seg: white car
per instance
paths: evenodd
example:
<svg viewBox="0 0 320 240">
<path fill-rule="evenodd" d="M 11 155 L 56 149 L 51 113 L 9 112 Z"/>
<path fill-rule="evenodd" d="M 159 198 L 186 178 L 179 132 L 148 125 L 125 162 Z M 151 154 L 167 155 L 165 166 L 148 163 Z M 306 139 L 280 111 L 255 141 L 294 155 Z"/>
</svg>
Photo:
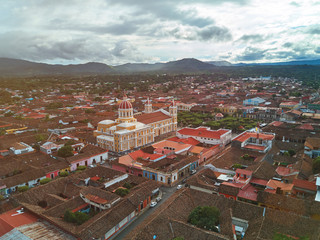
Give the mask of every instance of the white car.
<svg viewBox="0 0 320 240">
<path fill-rule="evenodd" d="M 157 204 L 157 202 L 151 202 L 150 207 L 155 207 Z"/>
<path fill-rule="evenodd" d="M 181 189 L 182 187 L 182 185 L 178 185 L 177 188 L 177 189 Z"/>
<path fill-rule="evenodd" d="M 157 202 L 161 201 L 162 198 L 161 197 L 157 197 L 156 200 Z"/>
</svg>

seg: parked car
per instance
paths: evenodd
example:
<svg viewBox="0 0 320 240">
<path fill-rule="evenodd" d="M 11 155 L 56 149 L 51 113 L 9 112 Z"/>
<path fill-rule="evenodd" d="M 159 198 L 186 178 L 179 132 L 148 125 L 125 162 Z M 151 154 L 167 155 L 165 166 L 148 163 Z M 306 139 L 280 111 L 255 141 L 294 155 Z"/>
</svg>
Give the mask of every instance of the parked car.
<svg viewBox="0 0 320 240">
<path fill-rule="evenodd" d="M 151 202 L 150 207 L 155 207 L 157 204 L 157 202 L 153 202 L 155 201 Z"/>
<path fill-rule="evenodd" d="M 180 189 L 184 186 L 179 184 L 177 187 L 177 189 Z"/>
<path fill-rule="evenodd" d="M 157 203 L 158 202 L 161 201 L 162 198 L 160 196 L 156 198 Z"/>
<path fill-rule="evenodd" d="M 196 173 L 197 171 L 195 169 L 191 171 L 191 173 L 192 175 Z"/>
</svg>

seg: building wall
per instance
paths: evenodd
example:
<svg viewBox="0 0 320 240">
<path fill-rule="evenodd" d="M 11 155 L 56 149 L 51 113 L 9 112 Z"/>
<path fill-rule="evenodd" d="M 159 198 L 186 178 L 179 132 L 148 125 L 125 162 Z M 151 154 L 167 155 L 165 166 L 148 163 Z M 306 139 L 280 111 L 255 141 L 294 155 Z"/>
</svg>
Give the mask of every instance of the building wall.
<svg viewBox="0 0 320 240">
<path fill-rule="evenodd" d="M 104 161 L 108 159 L 108 152 L 103 152 L 105 153 L 100 154 L 87 158 L 73 162 L 72 161 L 70 169 L 71 171 L 75 171 L 77 170 L 77 166 L 88 166 L 94 164 L 94 159 L 96 164 Z"/>
<path fill-rule="evenodd" d="M 48 178 L 53 179 L 59 175 L 59 170 L 57 170 L 46 174 L 46 178 Z"/>
</svg>

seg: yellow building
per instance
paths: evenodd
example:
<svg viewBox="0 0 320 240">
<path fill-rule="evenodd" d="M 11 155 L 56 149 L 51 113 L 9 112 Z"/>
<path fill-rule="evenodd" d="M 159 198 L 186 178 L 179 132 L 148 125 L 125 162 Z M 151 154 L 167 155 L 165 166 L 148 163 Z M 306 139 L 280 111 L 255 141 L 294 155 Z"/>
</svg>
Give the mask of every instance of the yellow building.
<svg viewBox="0 0 320 240">
<path fill-rule="evenodd" d="M 152 112 L 152 105 L 148 98 L 145 107 L 145 113 L 141 115 L 134 117 L 132 104 L 127 99 L 125 96 L 119 106 L 118 111 L 118 117 L 115 121 L 111 120 L 104 120 L 98 123 L 98 127 L 94 134 L 97 138 L 97 142 L 100 147 L 119 153 L 132 150 L 149 144 L 153 142 L 155 137 L 172 131 L 176 131 L 177 127 L 177 108 L 173 100 L 168 112 L 162 109 Z"/>
</svg>

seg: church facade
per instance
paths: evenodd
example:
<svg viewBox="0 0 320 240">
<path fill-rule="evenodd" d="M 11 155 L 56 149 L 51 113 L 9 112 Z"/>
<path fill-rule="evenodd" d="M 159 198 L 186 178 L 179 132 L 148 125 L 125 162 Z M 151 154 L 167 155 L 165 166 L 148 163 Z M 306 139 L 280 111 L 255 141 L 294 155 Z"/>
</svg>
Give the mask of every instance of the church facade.
<svg viewBox="0 0 320 240">
<path fill-rule="evenodd" d="M 128 101 L 126 96 L 124 96 L 123 101 L 119 104 L 118 113 L 118 117 L 115 121 L 111 120 L 104 120 L 98 123 L 97 130 L 94 131 L 94 135 L 96 136 L 98 145 L 103 148 L 114 152 L 121 153 L 139 148 L 145 146 L 154 142 L 155 137 L 177 130 L 177 107 L 174 101 L 171 104 L 169 108 L 169 112 L 162 109 L 155 111 L 152 110 L 152 105 L 149 99 L 146 101 L 144 113 L 134 118 L 132 104 Z"/>
</svg>

